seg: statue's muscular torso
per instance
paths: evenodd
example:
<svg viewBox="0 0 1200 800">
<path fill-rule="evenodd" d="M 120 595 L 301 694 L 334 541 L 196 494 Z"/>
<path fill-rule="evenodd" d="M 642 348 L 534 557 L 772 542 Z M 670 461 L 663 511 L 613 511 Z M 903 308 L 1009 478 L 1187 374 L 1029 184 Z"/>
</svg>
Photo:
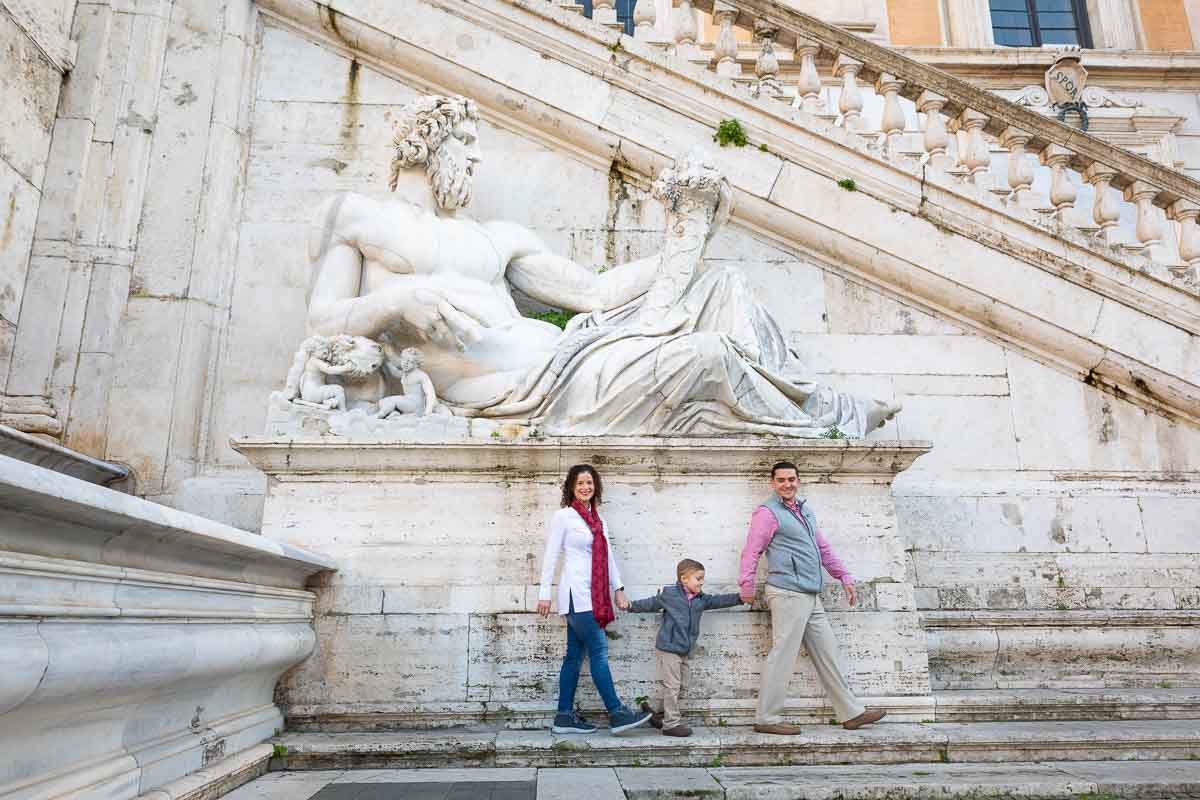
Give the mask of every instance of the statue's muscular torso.
<svg viewBox="0 0 1200 800">
<path fill-rule="evenodd" d="M 513 302 L 504 273 L 515 251 L 509 223 L 479 223 L 466 218 L 442 217 L 406 201 L 379 201 L 357 194 L 343 194 L 329 200 L 316 216 L 309 256 L 313 259 L 312 300 L 318 303 L 373 295 L 401 283 L 415 290 L 423 287 L 436 291 L 483 326 L 481 341 L 470 344 L 465 352 L 418 337 L 400 327 L 390 331 L 397 346 L 419 346 L 426 355 L 425 368 L 444 397 L 454 403 L 456 395 L 477 397 L 494 387 L 497 394 L 545 357 L 560 332 L 552 325 L 522 317 Z"/>
</svg>

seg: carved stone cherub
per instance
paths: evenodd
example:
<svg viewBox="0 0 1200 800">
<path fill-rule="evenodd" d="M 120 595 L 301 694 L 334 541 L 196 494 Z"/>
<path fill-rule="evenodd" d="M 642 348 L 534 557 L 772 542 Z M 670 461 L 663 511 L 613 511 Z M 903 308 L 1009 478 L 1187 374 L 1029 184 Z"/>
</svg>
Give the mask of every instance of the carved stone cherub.
<svg viewBox="0 0 1200 800">
<path fill-rule="evenodd" d="M 405 394 L 384 397 L 379 401 L 378 418 L 384 418 L 394 413 L 407 414 L 428 415 L 438 413 L 447 413 L 445 407 L 439 404 L 434 386 L 429 376 L 420 368 L 424 360 L 423 353 L 414 346 L 402 350 L 396 360 L 387 362 L 397 378 Z"/>
<path fill-rule="evenodd" d="M 345 387 L 334 383 L 326 383 L 326 376 L 346 376 L 350 379 L 360 379 L 378 370 L 382 362 L 382 347 L 368 338 L 342 334 L 333 336 L 311 336 L 304 340 L 295 355 L 283 393 L 283 398 L 297 404 L 345 411 L 347 407 Z"/>
</svg>

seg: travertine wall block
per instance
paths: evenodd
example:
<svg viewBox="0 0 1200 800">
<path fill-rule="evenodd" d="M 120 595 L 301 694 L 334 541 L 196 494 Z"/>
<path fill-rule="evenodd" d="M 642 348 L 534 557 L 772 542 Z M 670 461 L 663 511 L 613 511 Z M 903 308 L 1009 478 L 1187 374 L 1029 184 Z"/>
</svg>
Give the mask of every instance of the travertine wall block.
<svg viewBox="0 0 1200 800">
<path fill-rule="evenodd" d="M 8 14 L 0 14 L 0 71 L 9 76 L 21 76 L 21 80 L 9 80 L 0 85 L 0 102 L 7 111 L 0 123 L 0 158 L 37 190 L 43 183 L 48 150 L 63 75 L 40 51 L 37 45 Z"/>
</svg>

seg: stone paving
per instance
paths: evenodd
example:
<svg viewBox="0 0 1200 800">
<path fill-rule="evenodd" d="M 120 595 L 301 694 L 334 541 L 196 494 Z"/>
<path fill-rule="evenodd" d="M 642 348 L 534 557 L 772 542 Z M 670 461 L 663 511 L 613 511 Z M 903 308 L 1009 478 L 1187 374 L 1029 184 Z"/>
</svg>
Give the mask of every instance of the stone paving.
<svg viewBox="0 0 1200 800">
<path fill-rule="evenodd" d="M 871 766 L 660 768 L 561 768 L 360 770 L 271 773 L 226 795 L 224 800 L 681 800 L 688 797 L 720 800 L 920 800 L 982 798 L 1036 800 L 1123 800 L 1129 798 L 1172 800 L 1200 797 L 1200 761 L 1051 762 L 996 764 L 914 764 Z"/>
</svg>

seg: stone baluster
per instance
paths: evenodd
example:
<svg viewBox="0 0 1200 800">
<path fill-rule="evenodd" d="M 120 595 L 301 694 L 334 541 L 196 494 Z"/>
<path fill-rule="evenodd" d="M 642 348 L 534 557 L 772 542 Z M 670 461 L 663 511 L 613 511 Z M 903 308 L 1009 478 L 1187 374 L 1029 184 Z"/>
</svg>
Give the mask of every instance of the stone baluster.
<svg viewBox="0 0 1200 800">
<path fill-rule="evenodd" d="M 954 162 L 948 154 L 949 135 L 941 111 L 948 99 L 925 89 L 917 99 L 917 110 L 924 115 L 923 146 L 925 153 L 925 161 L 935 170 L 946 171 L 952 168 Z"/>
<path fill-rule="evenodd" d="M 1009 189 L 1008 200 L 1014 205 L 1031 208 L 1035 205 L 1031 189 L 1035 175 L 1035 171 L 1027 156 L 1026 147 L 1032 137 L 1029 133 L 1009 126 L 1000 136 L 1001 144 L 1009 151 L 1007 181 Z"/>
<path fill-rule="evenodd" d="M 1200 266 L 1200 228 L 1197 224 L 1197 219 L 1200 214 L 1200 204 L 1185 198 L 1174 202 L 1169 209 L 1170 218 L 1180 225 L 1179 246 L 1180 257 L 1182 262 L 1191 266 Z"/>
<path fill-rule="evenodd" d="M 859 88 L 857 78 L 863 66 L 861 62 L 839 54 L 835 64 L 834 75 L 842 79 L 842 86 L 838 103 L 838 107 L 843 119 L 842 126 L 848 130 L 855 131 L 859 130 L 863 124 L 861 113 L 864 103 L 862 94 Z"/>
<path fill-rule="evenodd" d="M 763 95 L 771 97 L 779 97 L 784 94 L 783 87 L 778 78 L 779 68 L 779 62 L 774 50 L 774 41 L 778 33 L 778 28 L 762 20 L 756 20 L 754 24 L 754 39 L 759 42 L 760 50 L 755 65 L 756 80 L 751 89 L 752 94 L 756 96 Z"/>
<path fill-rule="evenodd" d="M 1179 226 L 1178 245 L 1179 263 L 1168 267 L 1172 274 L 1193 287 L 1200 287 L 1200 227 L 1197 222 L 1197 218 L 1200 214 L 1200 204 L 1186 199 L 1181 199 L 1174 202 L 1168 209 L 1168 216 Z"/>
<path fill-rule="evenodd" d="M 1051 169 L 1050 203 L 1052 207 L 1051 216 L 1059 222 L 1070 222 L 1069 216 L 1077 198 L 1077 189 L 1070 179 L 1068 166 L 1075 153 L 1064 147 L 1056 144 L 1049 144 L 1040 155 L 1041 163 Z"/>
<path fill-rule="evenodd" d="M 633 18 L 635 27 L 634 32 L 634 38 L 639 41 L 651 41 L 655 39 L 655 30 L 657 22 L 657 12 L 654 0 L 639 0 L 635 6 Z"/>
<path fill-rule="evenodd" d="M 958 140 L 962 149 L 959 160 L 969 177 L 971 183 L 983 189 L 990 188 L 990 175 L 989 171 L 991 156 L 987 142 L 982 132 L 989 118 L 985 115 L 971 109 L 964 109 L 959 117 L 960 132 L 965 134 L 965 148 L 962 148 L 963 136 Z"/>
<path fill-rule="evenodd" d="M 822 83 L 816 64 L 816 59 L 820 51 L 820 44 L 807 39 L 797 38 L 795 50 L 796 57 L 800 62 L 800 68 L 797 86 L 797 101 L 799 106 L 803 111 L 814 114 L 820 114 L 825 112 L 825 105 L 821 97 Z"/>
<path fill-rule="evenodd" d="M 959 124 L 959 119 L 956 117 L 948 120 L 948 129 L 952 136 L 955 145 L 954 154 L 952 159 L 953 165 L 948 171 L 956 180 L 965 180 L 969 174 L 965 164 L 968 140 L 966 130 Z"/>
<path fill-rule="evenodd" d="M 1160 190 L 1145 181 L 1134 181 L 1124 189 L 1124 199 L 1128 202 L 1134 203 L 1136 207 L 1136 224 L 1135 229 L 1137 244 L 1127 247 L 1134 250 L 1144 250 L 1154 261 L 1166 261 L 1163 245 L 1163 234 L 1153 201 Z"/>
<path fill-rule="evenodd" d="M 714 3 L 713 16 L 719 25 L 719 29 L 714 48 L 714 56 L 717 60 L 716 71 L 718 75 L 731 78 L 739 76 L 742 70 L 738 60 L 738 42 L 733 29 L 733 25 L 738 15 L 738 8 L 732 4 L 718 0 Z"/>
<path fill-rule="evenodd" d="M 687 60 L 695 62 L 702 62 L 706 61 L 697 43 L 697 25 L 692 0 L 679 0 L 679 5 L 675 6 L 671 22 L 676 55 Z"/>
<path fill-rule="evenodd" d="M 889 160 L 895 160 L 899 155 L 901 143 L 907 121 L 899 100 L 899 93 L 904 85 L 903 81 L 888 73 L 881 73 L 875 83 L 876 93 L 884 96 L 884 105 L 881 119 L 880 128 L 885 138 L 885 154 Z"/>
<path fill-rule="evenodd" d="M 593 0 L 592 9 L 593 7 L 592 17 L 593 21 L 597 22 L 610 27 L 614 25 L 620 25 L 615 7 L 615 0 Z"/>
<path fill-rule="evenodd" d="M 1093 163 L 1083 173 L 1084 178 L 1094 189 L 1093 212 L 1093 219 L 1098 228 L 1098 235 L 1106 244 L 1119 244 L 1121 240 L 1119 224 L 1120 212 L 1120 205 L 1111 188 L 1111 182 L 1118 174 L 1117 170 L 1098 163 Z"/>
<path fill-rule="evenodd" d="M 1172 273 L 1193 285 L 1200 285 L 1200 226 L 1197 222 L 1197 218 L 1200 214 L 1200 204 L 1185 198 L 1174 202 L 1168 209 L 1169 217 L 1179 225 L 1178 250 L 1181 264 L 1171 269 Z"/>
</svg>

